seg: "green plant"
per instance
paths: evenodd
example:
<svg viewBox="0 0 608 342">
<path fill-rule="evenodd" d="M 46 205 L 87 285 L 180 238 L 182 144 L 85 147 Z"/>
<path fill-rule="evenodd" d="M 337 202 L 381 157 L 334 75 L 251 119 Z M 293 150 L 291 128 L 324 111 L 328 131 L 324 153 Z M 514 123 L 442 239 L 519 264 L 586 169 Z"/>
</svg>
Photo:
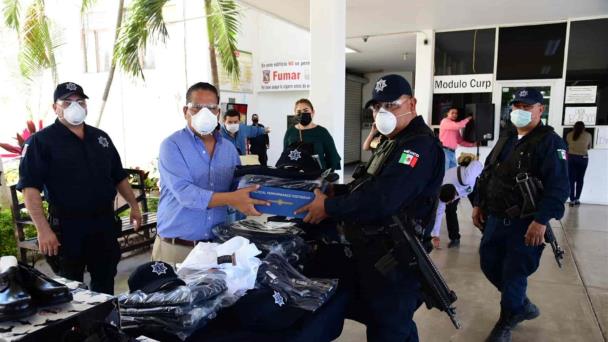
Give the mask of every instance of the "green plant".
<svg viewBox="0 0 608 342">
<path fill-rule="evenodd" d="M 24 13 L 21 10 L 21 1 L 17 0 L 4 0 L 4 8 L 3 12 L 5 25 L 16 32 L 19 38 L 19 65 L 22 76 L 31 81 L 33 76 L 39 72 L 46 69 L 51 69 L 54 83 L 58 83 L 57 69 L 55 59 L 54 51 L 57 46 L 57 34 L 52 33 L 50 21 L 45 13 L 45 4 L 44 0 L 35 0 L 30 2 Z"/>
<path fill-rule="evenodd" d="M 12 216 L 10 210 L 6 209 L 0 209 L 0 256 L 11 255 L 17 256 L 17 250 L 12 221 Z"/>
</svg>

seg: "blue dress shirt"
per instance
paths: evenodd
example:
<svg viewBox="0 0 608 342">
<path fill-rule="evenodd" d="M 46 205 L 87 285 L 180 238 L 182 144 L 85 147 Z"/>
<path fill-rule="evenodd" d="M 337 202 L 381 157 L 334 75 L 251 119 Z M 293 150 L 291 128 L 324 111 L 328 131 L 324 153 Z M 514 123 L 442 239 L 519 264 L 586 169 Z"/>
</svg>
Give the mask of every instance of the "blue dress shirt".
<svg viewBox="0 0 608 342">
<path fill-rule="evenodd" d="M 207 240 L 213 238 L 212 227 L 225 222 L 227 215 L 227 206 L 208 208 L 213 192 L 227 192 L 233 189 L 233 176 L 236 166 L 240 164 L 239 156 L 233 144 L 222 138 L 219 133 L 215 133 L 216 143 L 214 153 L 210 156 L 201 140 L 187 127 L 174 133 L 163 141 L 160 148 L 159 163 L 160 183 L 161 191 L 157 217 L 157 226 L 158 234 L 164 238 L 178 238 L 186 240 Z"/>
<path fill-rule="evenodd" d="M 222 125 L 221 129 L 222 137 L 232 142 L 236 146 L 237 150 L 240 155 L 245 155 L 247 152 L 247 138 L 253 138 L 265 134 L 265 128 L 263 127 L 246 125 L 244 124 L 239 124 L 239 129 L 233 138 L 223 125 Z"/>
</svg>

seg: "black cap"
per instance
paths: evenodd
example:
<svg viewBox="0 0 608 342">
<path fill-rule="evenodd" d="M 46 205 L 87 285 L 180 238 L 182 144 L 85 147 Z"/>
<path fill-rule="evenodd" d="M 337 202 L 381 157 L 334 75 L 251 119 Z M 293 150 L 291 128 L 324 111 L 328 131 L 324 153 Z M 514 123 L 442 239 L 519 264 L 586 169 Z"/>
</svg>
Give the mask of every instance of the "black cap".
<svg viewBox="0 0 608 342">
<path fill-rule="evenodd" d="M 80 96 L 83 98 L 88 99 L 89 97 L 84 93 L 83 88 L 79 85 L 75 83 L 71 82 L 66 82 L 58 85 L 54 92 L 54 103 L 58 100 L 62 100 L 70 96 L 75 94 Z"/>
<path fill-rule="evenodd" d="M 277 169 L 291 170 L 295 172 L 312 173 L 322 171 L 318 161 L 317 163 L 313 156 L 313 148 L 312 144 L 304 142 L 296 142 L 285 148 L 276 164 Z"/>
<path fill-rule="evenodd" d="M 381 102 L 391 102 L 396 100 L 403 95 L 412 95 L 412 91 L 411 87 L 409 83 L 406 79 L 399 75 L 394 74 L 390 74 L 382 77 L 377 80 L 374 86 L 374 89 L 372 93 L 372 99 Z"/>
<path fill-rule="evenodd" d="M 542 94 L 536 89 L 531 87 L 526 87 L 520 88 L 514 93 L 515 98 L 508 105 L 512 105 L 515 103 L 523 103 L 531 105 L 538 103 L 543 104 L 544 98 Z"/>
<path fill-rule="evenodd" d="M 185 282 L 178 277 L 170 264 L 160 261 L 152 261 L 141 265 L 129 276 L 128 283 L 130 292 L 140 290 L 146 293 L 151 293 L 161 291 L 171 290 L 178 286 L 185 285 Z"/>
</svg>

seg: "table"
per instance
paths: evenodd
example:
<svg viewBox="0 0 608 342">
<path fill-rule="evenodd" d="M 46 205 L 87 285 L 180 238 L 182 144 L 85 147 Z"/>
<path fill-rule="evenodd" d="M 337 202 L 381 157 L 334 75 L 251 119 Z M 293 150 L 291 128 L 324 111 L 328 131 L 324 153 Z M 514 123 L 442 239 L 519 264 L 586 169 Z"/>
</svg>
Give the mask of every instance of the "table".
<svg viewBox="0 0 608 342">
<path fill-rule="evenodd" d="M 11 341 L 57 341 L 68 331 L 74 327 L 85 329 L 95 323 L 108 320 L 109 323 L 119 325 L 118 303 L 115 297 L 109 295 L 94 292 L 84 289 L 82 283 L 61 278 L 53 278 L 67 286 L 74 296 L 71 302 L 49 307 L 40 308 L 36 314 L 16 321 L 0 322 L 0 342 Z"/>
</svg>

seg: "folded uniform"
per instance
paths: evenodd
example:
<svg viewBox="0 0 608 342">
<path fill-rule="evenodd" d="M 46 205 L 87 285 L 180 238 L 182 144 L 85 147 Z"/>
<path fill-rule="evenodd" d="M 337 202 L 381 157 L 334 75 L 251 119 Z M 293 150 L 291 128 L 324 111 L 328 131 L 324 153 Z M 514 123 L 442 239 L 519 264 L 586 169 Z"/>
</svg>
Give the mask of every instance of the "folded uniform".
<svg viewBox="0 0 608 342">
<path fill-rule="evenodd" d="M 269 253 L 264 259 L 258 270 L 257 287 L 268 287 L 276 291 L 277 300 L 282 301 L 287 305 L 296 307 L 310 311 L 315 311 L 325 303 L 333 294 L 336 290 L 338 285 L 338 279 L 323 279 L 317 278 L 309 279 L 296 270 L 283 256 L 277 253 Z"/>
</svg>

